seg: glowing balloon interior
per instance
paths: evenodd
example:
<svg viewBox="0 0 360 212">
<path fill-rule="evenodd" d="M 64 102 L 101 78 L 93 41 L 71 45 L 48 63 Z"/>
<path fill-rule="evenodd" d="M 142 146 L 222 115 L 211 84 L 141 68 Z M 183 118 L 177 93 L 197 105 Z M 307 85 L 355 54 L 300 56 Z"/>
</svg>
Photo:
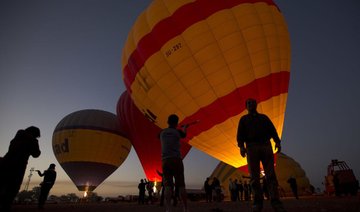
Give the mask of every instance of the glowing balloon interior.
<svg viewBox="0 0 360 212">
<path fill-rule="evenodd" d="M 116 115 L 111 113 L 99 110 L 82 110 L 70 114 L 65 117 L 59 122 L 54 131 L 52 140 L 53 150 L 58 161 L 62 167 L 80 191 L 92 191 L 120 166 L 127 157 L 131 149 L 131 143 L 120 130 L 120 126 Z"/>
<path fill-rule="evenodd" d="M 237 125 L 241 115 L 245 114 L 245 100 L 250 97 L 258 100 L 258 111 L 267 114 L 274 124 L 280 136 L 282 132 L 284 119 L 290 74 L 290 40 L 286 24 L 281 12 L 274 2 L 270 0 L 225 0 L 219 1 L 199 0 L 195 1 L 183 0 L 154 0 L 151 4 L 138 18 L 128 36 L 122 55 L 123 79 L 131 98 L 138 109 L 160 128 L 165 128 L 168 115 L 174 113 L 180 116 L 181 124 L 201 120 L 191 128 L 187 142 L 194 147 L 222 161 L 235 167 L 246 166 L 246 159 L 240 157 L 236 139 Z"/>
</svg>

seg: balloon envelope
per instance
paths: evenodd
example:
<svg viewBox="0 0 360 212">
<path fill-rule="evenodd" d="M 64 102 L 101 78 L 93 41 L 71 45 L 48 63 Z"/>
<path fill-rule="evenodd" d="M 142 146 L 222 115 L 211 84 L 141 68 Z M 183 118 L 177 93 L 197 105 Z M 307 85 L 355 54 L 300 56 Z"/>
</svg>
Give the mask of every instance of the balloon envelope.
<svg viewBox="0 0 360 212">
<path fill-rule="evenodd" d="M 128 36 L 122 55 L 123 77 L 126 86 L 136 107 L 160 128 L 166 127 L 166 121 L 169 114 L 176 113 L 180 118 L 181 124 L 201 120 L 189 130 L 189 144 L 224 162 L 233 166 L 238 167 L 246 165 L 246 159 L 239 156 L 239 151 L 236 140 L 236 134 L 238 121 L 245 112 L 245 100 L 250 97 L 258 100 L 258 111 L 267 114 L 274 124 L 281 136 L 284 118 L 290 74 L 290 43 L 286 23 L 278 7 L 270 0 L 227 0 L 217 1 L 199 0 L 195 1 L 181 0 L 155 0 L 138 18 Z"/>
<path fill-rule="evenodd" d="M 161 144 L 159 138 L 159 134 L 161 129 L 147 118 L 144 115 L 134 104 L 127 91 L 125 91 L 121 96 L 118 102 L 117 111 L 117 115 L 121 124 L 120 124 L 123 131 L 127 133 L 127 136 L 130 140 L 138 156 L 144 171 L 147 179 L 151 181 L 162 181 L 161 177 L 158 173 L 162 173 L 161 150 Z M 183 158 L 190 151 L 191 146 L 184 142 L 181 142 L 181 152 Z"/>
<path fill-rule="evenodd" d="M 58 161 L 62 167 L 80 191 L 92 191 L 120 166 L 127 157 L 131 149 L 131 143 L 120 130 L 120 126 L 116 115 L 105 111 L 97 110 L 82 110 L 70 114 L 65 117 L 59 122 L 54 131 L 52 140 L 53 150 Z"/>
</svg>

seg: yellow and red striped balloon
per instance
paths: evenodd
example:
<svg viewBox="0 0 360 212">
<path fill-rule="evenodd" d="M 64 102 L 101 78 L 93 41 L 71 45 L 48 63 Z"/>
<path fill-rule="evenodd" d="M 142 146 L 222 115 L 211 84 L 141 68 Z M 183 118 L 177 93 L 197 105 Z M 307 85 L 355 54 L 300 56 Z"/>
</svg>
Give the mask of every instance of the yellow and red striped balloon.
<svg viewBox="0 0 360 212">
<path fill-rule="evenodd" d="M 223 0 L 219 1 L 199 0 L 154 0 L 151 4 L 138 18 L 128 36 L 122 56 L 123 79 L 134 103 L 142 113 L 162 129 L 167 126 L 166 121 L 169 114 L 176 113 L 180 118 L 182 124 L 200 120 L 200 122 L 190 128 L 188 141 L 190 145 L 222 161 L 235 167 L 246 166 L 246 159 L 240 158 L 236 140 L 237 125 L 240 116 L 245 114 L 245 100 L 250 97 L 257 99 L 259 112 L 267 114 L 274 123 L 280 136 L 282 132 L 290 74 L 290 41 L 286 23 L 280 10 L 272 0 Z"/>
<path fill-rule="evenodd" d="M 89 109 L 74 112 L 66 116 L 59 122 L 54 131 L 52 141 L 53 149 L 55 156 L 62 167 L 80 191 L 92 191 L 100 184 L 122 164 L 127 157 L 131 149 L 131 144 L 120 128 L 119 122 L 116 115 L 106 111 Z"/>
</svg>

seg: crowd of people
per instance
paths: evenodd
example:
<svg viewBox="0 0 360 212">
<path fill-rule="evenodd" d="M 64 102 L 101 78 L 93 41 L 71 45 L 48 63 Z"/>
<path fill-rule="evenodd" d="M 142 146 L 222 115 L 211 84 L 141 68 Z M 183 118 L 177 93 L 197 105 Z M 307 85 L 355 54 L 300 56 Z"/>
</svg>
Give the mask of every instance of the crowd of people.
<svg viewBox="0 0 360 212">
<path fill-rule="evenodd" d="M 230 200 L 233 201 L 250 201 L 252 192 L 250 184 L 246 181 L 244 181 L 244 183 L 241 181 L 236 179 L 234 180 L 233 181 L 230 177 L 229 182 L 229 188 Z"/>
<path fill-rule="evenodd" d="M 274 168 L 274 161 L 273 152 L 270 140 L 271 138 L 275 143 L 275 150 L 281 152 L 281 142 L 274 126 L 270 119 L 264 114 L 257 113 L 257 100 L 249 98 L 245 103 L 248 114 L 241 117 L 239 121 L 236 139 L 242 157 L 246 157 L 250 176 L 250 183 L 230 179 L 229 185 L 231 200 L 234 201 L 249 200 L 253 195 L 253 204 L 252 211 L 257 212 L 262 211 L 264 195 L 270 200 L 274 210 L 277 212 L 285 212 L 279 197 L 278 184 Z M 170 114 L 167 121 L 168 127 L 161 130 L 159 137 L 161 145 L 162 173 L 161 173 L 163 188 L 162 197 L 162 202 L 165 207 L 165 211 L 168 212 L 172 210 L 171 200 L 175 197 L 181 199 L 183 210 L 184 212 L 188 211 L 183 162 L 180 150 L 181 145 L 180 140 L 186 137 L 186 134 L 189 123 L 178 128 L 179 118 L 176 114 Z M 39 157 L 41 153 L 38 142 L 40 135 L 40 129 L 32 126 L 24 130 L 19 130 L 10 144 L 9 150 L 3 158 L 0 158 L 0 170 L 7 170 L 5 173 L 0 175 L 0 207 L 1 211 L 10 211 L 11 205 L 20 188 L 29 157 L 31 156 L 35 158 Z M 54 183 L 56 178 L 55 165 L 51 164 L 48 170 L 43 173 L 38 171 L 39 176 L 44 176 L 39 201 L 39 208 L 42 208 L 48 194 Z M 214 201 L 218 202 L 222 201 L 222 191 L 219 179 L 214 177 L 210 185 L 210 178 L 205 180 L 204 187 L 206 194 L 206 198 L 208 202 Z M 153 189 L 153 185 L 145 179 L 141 179 L 138 187 L 139 191 L 139 204 L 145 204 L 145 192 L 148 191 L 148 201 L 152 204 Z M 260 163 L 262 163 L 266 176 L 266 190 L 262 188 L 260 176 Z"/>
</svg>

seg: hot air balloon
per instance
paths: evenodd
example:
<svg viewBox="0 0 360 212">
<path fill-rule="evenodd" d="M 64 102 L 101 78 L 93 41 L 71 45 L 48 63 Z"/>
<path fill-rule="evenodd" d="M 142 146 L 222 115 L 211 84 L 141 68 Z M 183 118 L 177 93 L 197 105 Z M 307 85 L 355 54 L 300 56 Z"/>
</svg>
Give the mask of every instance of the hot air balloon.
<svg viewBox="0 0 360 212">
<path fill-rule="evenodd" d="M 157 182 L 162 181 L 161 177 L 158 173 L 162 173 L 161 150 L 161 144 L 158 136 L 161 130 L 161 129 L 147 118 L 134 104 L 127 91 L 125 91 L 121 96 L 118 102 L 117 109 L 117 116 L 118 116 L 121 128 L 124 132 L 128 133 L 126 135 L 130 140 L 138 156 L 146 176 L 149 181 Z M 181 146 L 181 152 L 183 158 L 190 151 L 191 146 L 184 142 L 183 142 Z"/>
<path fill-rule="evenodd" d="M 120 130 L 120 126 L 116 115 L 109 112 L 98 110 L 88 109 L 74 112 L 66 116 L 59 122 L 54 131 L 52 139 L 53 151 L 59 163 L 80 191 L 92 191 L 100 184 L 122 164 L 127 157 L 131 149 L 131 143 Z"/>
<path fill-rule="evenodd" d="M 283 153 L 279 153 L 278 156 L 275 169 L 279 185 L 279 190 L 282 195 L 287 196 L 292 196 L 292 191 L 287 181 L 291 175 L 293 177 L 296 179 L 298 187 L 299 195 L 309 195 L 312 191 L 310 182 L 305 172 L 302 168 L 299 163 L 294 160 L 294 159 Z M 227 164 L 220 162 L 211 174 L 210 178 L 216 177 L 220 180 L 221 184 L 224 188 L 229 188 L 229 179 L 231 178 L 232 180 L 236 179 L 242 183 L 246 182 L 249 183 L 250 177 L 247 171 L 235 168 Z M 228 193 L 228 189 L 224 189 L 225 196 L 230 196 Z"/>
<path fill-rule="evenodd" d="M 189 130 L 187 142 L 192 146 L 222 161 L 235 167 L 246 166 L 246 159 L 239 156 L 239 151 L 236 140 L 237 125 L 240 117 L 245 114 L 245 100 L 250 97 L 256 99 L 258 103 L 258 111 L 268 115 L 281 135 L 283 126 L 290 74 L 290 41 L 286 23 L 279 9 L 272 0 L 227 0 L 217 1 L 199 0 L 195 1 L 181 0 L 155 0 L 138 18 L 128 36 L 122 55 L 123 80 L 134 104 L 143 113 L 155 124 L 161 128 L 166 127 L 166 120 L 168 115 L 174 113 L 180 117 L 181 124 L 201 120 Z"/>
</svg>

